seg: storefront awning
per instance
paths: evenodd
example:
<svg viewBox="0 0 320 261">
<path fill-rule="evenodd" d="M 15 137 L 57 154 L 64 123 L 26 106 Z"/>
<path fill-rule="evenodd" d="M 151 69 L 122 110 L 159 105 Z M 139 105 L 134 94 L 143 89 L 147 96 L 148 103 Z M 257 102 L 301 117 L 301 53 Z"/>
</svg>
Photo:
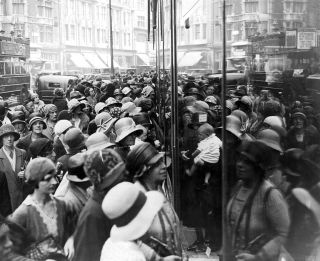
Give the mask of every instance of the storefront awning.
<svg viewBox="0 0 320 261">
<path fill-rule="evenodd" d="M 185 53 L 186 52 L 180 51 L 178 51 L 177 54 L 177 63 L 179 64 L 180 61 L 183 57 Z M 167 68 L 171 67 L 171 60 L 166 67 Z"/>
<path fill-rule="evenodd" d="M 108 66 L 104 64 L 95 52 L 90 52 L 92 53 L 82 53 L 83 55 L 95 69 L 102 69 L 107 67 Z"/>
<path fill-rule="evenodd" d="M 108 67 L 110 68 L 111 66 L 110 54 L 106 52 L 97 52 L 97 53 L 99 57 L 107 66 Z M 119 64 L 114 60 L 116 59 L 113 59 L 114 68 L 120 68 Z"/>
<path fill-rule="evenodd" d="M 143 65 L 147 66 L 151 65 L 150 64 L 149 56 L 145 54 L 139 53 L 141 54 L 136 54 L 138 59 L 140 59 L 143 63 Z"/>
<path fill-rule="evenodd" d="M 201 52 L 189 52 L 185 54 L 178 63 L 178 66 L 181 67 L 188 67 L 192 66 L 196 64 L 200 61 L 202 57 Z"/>
<path fill-rule="evenodd" d="M 85 59 L 82 54 L 78 53 L 70 53 L 70 58 L 73 63 L 76 67 L 83 68 L 92 68 L 92 67 Z"/>
</svg>

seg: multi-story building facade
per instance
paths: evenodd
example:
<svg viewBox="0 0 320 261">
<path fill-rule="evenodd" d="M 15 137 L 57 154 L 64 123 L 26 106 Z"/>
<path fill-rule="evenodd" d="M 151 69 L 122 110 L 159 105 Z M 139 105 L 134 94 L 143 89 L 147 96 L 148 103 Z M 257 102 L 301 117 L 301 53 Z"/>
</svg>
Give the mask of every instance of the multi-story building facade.
<svg viewBox="0 0 320 261">
<path fill-rule="evenodd" d="M 249 38 L 255 35 L 265 35 L 290 29 L 309 28 L 318 28 L 320 25 L 320 1 L 316 0 L 285 0 L 281 1 L 277 0 L 226 0 L 226 26 L 227 56 L 231 56 L 231 47 L 234 43 L 247 42 Z M 203 68 L 213 69 L 213 71 L 221 70 L 222 46 L 222 0 L 177 0 L 177 34 L 178 56 L 178 64 L 181 70 Z M 170 54 L 169 50 L 170 42 L 170 1 L 164 0 L 165 30 L 166 39 L 165 42 L 166 64 L 170 65 Z M 186 28 L 187 23 L 190 27 Z"/>
<path fill-rule="evenodd" d="M 91 71 L 95 69 L 104 69 L 110 67 L 110 28 L 109 1 L 100 0 L 0 0 L 0 17 L 1 29 L 7 33 L 14 32 L 16 36 L 20 35 L 29 38 L 31 42 L 31 62 L 40 64 L 46 63 L 44 69 L 54 69 L 64 71 L 72 70 Z M 129 68 L 138 65 L 148 65 L 148 47 L 146 43 L 147 33 L 147 0 L 121 0 L 112 2 L 113 39 L 114 59 L 114 66 L 118 68 Z"/>
</svg>

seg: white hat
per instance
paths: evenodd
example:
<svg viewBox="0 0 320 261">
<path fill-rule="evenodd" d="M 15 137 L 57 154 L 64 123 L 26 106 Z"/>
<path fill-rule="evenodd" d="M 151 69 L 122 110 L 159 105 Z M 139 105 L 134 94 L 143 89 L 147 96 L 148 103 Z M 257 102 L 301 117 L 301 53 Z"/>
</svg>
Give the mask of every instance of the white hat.
<svg viewBox="0 0 320 261">
<path fill-rule="evenodd" d="M 85 143 L 85 144 L 87 148 L 87 153 L 91 152 L 93 150 L 99 150 L 113 146 L 114 144 L 110 142 L 110 139 L 102 132 L 96 132 L 89 136 Z"/>
<path fill-rule="evenodd" d="M 121 113 L 128 114 L 131 116 L 132 115 L 133 115 L 137 114 L 141 112 L 141 107 L 137 107 L 133 102 L 127 102 L 123 104 L 121 108 Z"/>
<path fill-rule="evenodd" d="M 105 108 L 107 108 L 107 104 L 106 104 L 102 102 L 98 102 L 95 106 L 95 108 L 94 109 L 96 114 L 98 114 Z"/>
<path fill-rule="evenodd" d="M 132 90 L 132 89 L 128 87 L 125 87 L 122 89 L 122 93 L 125 95 L 129 94 Z"/>
<path fill-rule="evenodd" d="M 54 132 L 56 135 L 60 135 L 67 130 L 73 126 L 71 122 L 68 120 L 60 120 L 55 124 L 54 128 Z"/>
<path fill-rule="evenodd" d="M 132 133 L 137 132 L 137 136 L 140 136 L 143 132 L 143 130 L 139 128 L 137 128 L 135 123 L 132 118 L 128 117 L 126 117 L 119 119 L 115 124 L 115 131 L 117 136 L 115 142 L 119 142 Z"/>
<path fill-rule="evenodd" d="M 152 224 L 154 218 L 163 205 L 164 201 L 164 197 L 159 191 L 151 191 L 144 193 L 138 189 L 138 187 L 131 183 L 127 182 L 122 182 L 111 189 L 105 197 L 102 203 L 102 209 L 106 216 L 115 224 L 111 229 L 110 236 L 113 240 L 124 241 L 131 241 L 139 238 L 145 234 Z"/>
</svg>

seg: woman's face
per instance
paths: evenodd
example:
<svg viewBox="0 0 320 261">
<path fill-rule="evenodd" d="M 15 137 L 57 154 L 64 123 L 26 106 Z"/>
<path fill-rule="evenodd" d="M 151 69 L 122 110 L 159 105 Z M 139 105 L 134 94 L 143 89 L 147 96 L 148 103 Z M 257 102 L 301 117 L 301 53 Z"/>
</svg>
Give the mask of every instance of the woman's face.
<svg viewBox="0 0 320 261">
<path fill-rule="evenodd" d="M 121 142 L 122 145 L 125 146 L 131 146 L 135 144 L 136 133 L 135 135 L 135 133 L 131 133 L 131 134 L 124 138 Z"/>
<path fill-rule="evenodd" d="M 16 131 L 20 133 L 23 132 L 24 128 L 25 128 L 25 124 L 23 123 L 18 123 L 20 122 L 13 124 L 14 127 Z"/>
<path fill-rule="evenodd" d="M 295 128 L 300 129 L 304 128 L 304 121 L 301 117 L 297 117 L 293 119 L 293 123 Z"/>
<path fill-rule="evenodd" d="M 240 156 L 237 161 L 236 163 L 236 167 L 238 178 L 242 180 L 253 180 L 255 175 L 258 175 L 258 173 L 255 173 L 255 168 L 252 162 L 245 158 L 247 157 Z"/>
<path fill-rule="evenodd" d="M 9 148 L 13 148 L 14 144 L 14 135 L 12 134 L 6 134 L 8 135 L 4 135 L 2 139 L 3 145 L 4 146 Z"/>
<path fill-rule="evenodd" d="M 38 186 L 38 190 L 44 194 L 53 194 L 55 191 L 56 187 L 58 184 L 57 178 L 55 174 L 48 174 L 39 182 Z"/>
<path fill-rule="evenodd" d="M 161 158 L 158 162 L 152 165 L 151 169 L 150 169 L 148 174 L 147 174 L 150 179 L 156 184 L 160 184 L 164 181 L 166 180 L 167 176 L 167 170 L 166 166 L 164 162 L 164 158 Z"/>
<path fill-rule="evenodd" d="M 38 134 L 42 133 L 44 126 L 42 122 L 40 121 L 35 122 L 32 126 L 32 132 Z"/>
<path fill-rule="evenodd" d="M 214 87 L 213 86 L 209 86 L 206 90 L 206 95 L 209 96 L 214 94 Z"/>
<path fill-rule="evenodd" d="M 50 111 L 49 114 L 49 121 L 57 121 L 57 111 L 58 110 L 54 109 Z"/>
<path fill-rule="evenodd" d="M 89 91 L 90 95 L 90 96 L 94 96 L 95 94 L 93 87 L 92 89 L 91 87 Z"/>
</svg>

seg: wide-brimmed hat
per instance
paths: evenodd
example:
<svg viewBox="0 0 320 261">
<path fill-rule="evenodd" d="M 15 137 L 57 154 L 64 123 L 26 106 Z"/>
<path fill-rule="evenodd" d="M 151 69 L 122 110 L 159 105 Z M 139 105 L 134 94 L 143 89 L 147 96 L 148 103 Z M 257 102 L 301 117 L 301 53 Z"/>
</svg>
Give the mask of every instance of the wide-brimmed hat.
<svg viewBox="0 0 320 261">
<path fill-rule="evenodd" d="M 226 118 L 226 130 L 230 133 L 237 137 L 237 138 L 241 139 L 242 132 L 241 131 L 241 121 L 237 116 L 233 115 L 228 115 Z M 222 127 L 218 127 L 216 130 L 216 132 L 218 132 L 222 131 Z"/>
<path fill-rule="evenodd" d="M 22 111 L 15 111 L 10 115 L 12 115 L 12 119 L 11 123 L 14 124 L 21 123 L 26 124 L 25 118 L 26 120 L 25 113 Z"/>
<path fill-rule="evenodd" d="M 142 130 L 137 128 L 135 123 L 132 118 L 128 117 L 126 117 L 119 119 L 115 124 L 115 131 L 117 136 L 115 142 L 119 142 L 129 135 L 133 133 L 137 133 L 137 136 L 140 136 L 143 132 Z"/>
<path fill-rule="evenodd" d="M 215 105 L 219 104 L 218 99 L 214 96 L 207 96 L 205 99 L 205 101 L 206 103 Z"/>
<path fill-rule="evenodd" d="M 162 152 L 158 152 L 154 146 L 147 142 L 142 142 L 139 144 L 134 146 L 128 154 L 127 157 L 126 163 L 126 167 L 132 177 L 138 177 L 142 175 L 144 173 L 138 173 L 144 165 L 152 165 L 156 163 L 162 158 L 166 155 Z"/>
<path fill-rule="evenodd" d="M 86 175 L 83 166 L 84 168 L 84 164 L 86 156 L 84 153 L 77 153 L 69 158 L 67 165 L 68 173 L 67 171 L 66 177 L 69 181 L 74 182 L 80 183 L 81 182 L 85 182 L 89 181 L 89 179 Z"/>
<path fill-rule="evenodd" d="M 11 124 L 5 124 L 0 127 L 0 140 L 1 140 L 3 136 L 8 135 L 9 135 L 9 134 L 14 136 L 14 140 L 16 141 L 20 138 L 20 134 L 17 132 L 16 131 L 13 125 Z"/>
<path fill-rule="evenodd" d="M 159 210 L 161 209 L 165 200 L 163 195 L 157 191 L 151 191 L 144 193 L 137 188 L 134 184 L 127 182 L 122 182 L 111 189 L 107 194 L 102 203 L 102 209 L 105 214 L 114 224 L 110 232 L 110 239 L 118 241 L 131 241 L 139 238 L 147 232 Z"/>
<path fill-rule="evenodd" d="M 87 154 L 86 152 L 87 157 L 86 157 L 84 165 L 84 169 L 86 174 L 97 189 L 102 190 L 112 186 L 113 185 L 124 180 L 124 177 L 126 173 L 125 165 L 121 157 L 114 149 L 105 148 L 101 150 L 93 150 Z"/>
<path fill-rule="evenodd" d="M 62 134 L 74 126 L 72 124 L 69 120 L 60 120 L 55 124 L 54 128 L 54 132 L 56 136 L 57 134 L 58 136 Z"/>
<path fill-rule="evenodd" d="M 117 118 L 113 118 L 110 114 L 111 113 L 106 112 L 102 112 L 97 115 L 96 114 L 95 121 L 94 119 L 96 126 L 97 124 L 98 130 L 96 131 L 104 131 L 108 132 L 113 126 L 116 121 L 118 120 Z M 98 129 L 102 128 L 101 129 L 101 130 Z"/>
<path fill-rule="evenodd" d="M 132 93 L 132 89 L 129 87 L 125 87 L 121 90 L 123 95 L 128 95 L 131 91 Z"/>
<path fill-rule="evenodd" d="M 252 109 L 253 103 L 252 99 L 248 96 L 242 96 L 241 99 L 235 102 L 235 105 L 240 106 L 241 104 L 244 105 L 249 108 Z"/>
<path fill-rule="evenodd" d="M 202 101 L 196 101 L 192 106 L 188 106 L 185 108 L 191 112 L 191 113 L 202 112 L 207 112 L 209 110 L 209 106 L 206 102 Z"/>
<path fill-rule="evenodd" d="M 265 118 L 263 122 L 263 127 L 272 129 L 276 131 L 281 137 L 285 137 L 287 134 L 287 133 L 284 122 L 280 116 L 269 116 Z"/>
<path fill-rule="evenodd" d="M 258 142 L 260 142 L 273 149 L 281 153 L 283 152 L 283 149 L 281 145 L 280 135 L 275 131 L 271 129 L 265 129 L 259 132 L 258 131 L 257 138 L 256 136 Z"/>
<path fill-rule="evenodd" d="M 41 122 L 43 125 L 43 129 L 46 129 L 47 127 L 46 123 L 42 117 L 36 116 L 34 117 L 32 117 L 29 122 L 29 129 L 32 130 L 32 126 L 37 122 Z"/>
<path fill-rule="evenodd" d="M 73 151 L 80 151 L 85 149 L 86 148 L 85 143 L 85 137 L 79 128 L 70 128 L 65 134 L 65 135 L 63 138 L 63 142 Z"/>
<path fill-rule="evenodd" d="M 107 105 L 106 104 L 102 102 L 98 102 L 95 106 L 95 108 L 94 109 L 96 114 L 99 114 L 103 109 L 107 108 Z"/>
<path fill-rule="evenodd" d="M 141 107 L 137 107 L 133 102 L 126 102 L 128 103 L 124 103 L 121 108 L 121 113 L 131 115 L 129 116 L 137 114 L 141 112 Z"/>
<path fill-rule="evenodd" d="M 106 148 L 108 148 L 114 146 L 114 144 L 110 142 L 110 138 L 106 136 L 103 132 L 97 132 L 89 136 L 85 143 L 85 144 L 87 148 L 87 153 L 89 153 L 94 150 L 100 150 Z"/>
<path fill-rule="evenodd" d="M 79 100 L 75 99 L 71 99 L 68 104 L 68 108 L 69 112 L 73 112 L 77 107 L 81 107 L 81 109 L 85 108 L 85 104 L 81 103 Z"/>
<path fill-rule="evenodd" d="M 117 101 L 115 98 L 111 97 L 110 97 L 106 100 L 105 104 L 106 102 L 106 107 L 108 107 L 112 105 L 114 106 L 121 107 L 122 105 L 122 103 Z"/>
<path fill-rule="evenodd" d="M 311 211 L 314 215 L 318 224 L 320 225 L 320 184 L 318 183 L 313 187 L 309 190 L 309 191 L 303 188 L 294 188 L 292 191 L 293 196 L 304 206 Z"/>
</svg>

